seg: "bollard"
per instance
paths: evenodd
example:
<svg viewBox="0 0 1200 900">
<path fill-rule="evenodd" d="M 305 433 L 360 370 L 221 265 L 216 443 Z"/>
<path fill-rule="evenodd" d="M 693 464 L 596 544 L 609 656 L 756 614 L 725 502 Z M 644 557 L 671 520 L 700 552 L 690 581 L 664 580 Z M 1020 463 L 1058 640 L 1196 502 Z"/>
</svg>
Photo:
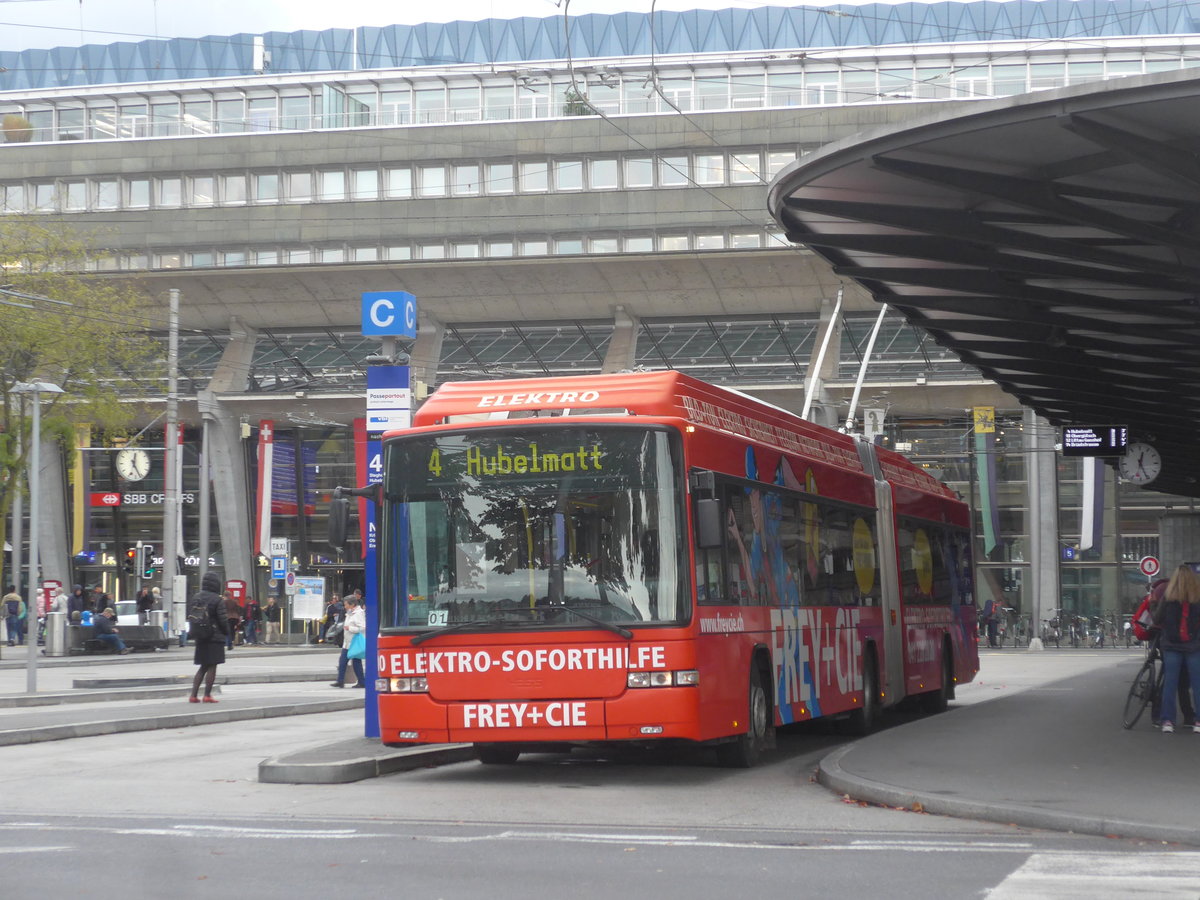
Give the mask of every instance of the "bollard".
<svg viewBox="0 0 1200 900">
<path fill-rule="evenodd" d="M 46 617 L 45 648 L 45 655 L 49 657 L 58 657 L 67 655 L 66 638 L 66 614 L 62 612 L 49 612 Z"/>
</svg>

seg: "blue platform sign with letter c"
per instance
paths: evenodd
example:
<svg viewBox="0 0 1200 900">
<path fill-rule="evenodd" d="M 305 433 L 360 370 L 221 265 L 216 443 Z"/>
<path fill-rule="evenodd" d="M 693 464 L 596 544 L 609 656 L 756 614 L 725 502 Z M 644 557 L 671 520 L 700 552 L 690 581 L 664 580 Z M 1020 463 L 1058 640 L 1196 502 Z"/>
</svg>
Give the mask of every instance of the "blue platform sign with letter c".
<svg viewBox="0 0 1200 900">
<path fill-rule="evenodd" d="M 417 327 L 417 309 L 414 295 L 404 291 L 377 291 L 362 293 L 362 335 L 367 336 L 391 336 L 415 338 Z"/>
</svg>

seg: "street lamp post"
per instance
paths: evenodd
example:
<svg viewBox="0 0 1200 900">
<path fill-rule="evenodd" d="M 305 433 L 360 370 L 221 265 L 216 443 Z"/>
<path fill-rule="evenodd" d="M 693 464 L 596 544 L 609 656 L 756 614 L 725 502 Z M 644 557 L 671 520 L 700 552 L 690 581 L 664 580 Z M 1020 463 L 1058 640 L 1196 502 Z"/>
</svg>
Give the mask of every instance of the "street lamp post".
<svg viewBox="0 0 1200 900">
<path fill-rule="evenodd" d="M 39 539 L 40 443 L 40 397 L 42 393 L 60 394 L 64 392 L 60 386 L 45 382 L 18 382 L 10 389 L 10 393 L 20 395 L 33 394 L 32 436 L 30 452 L 30 462 L 27 474 L 30 493 L 30 520 L 28 574 L 28 594 L 26 618 L 27 628 L 26 640 L 27 650 L 27 693 L 36 693 L 36 671 L 38 643 L 37 611 L 40 586 L 38 543 Z"/>
</svg>

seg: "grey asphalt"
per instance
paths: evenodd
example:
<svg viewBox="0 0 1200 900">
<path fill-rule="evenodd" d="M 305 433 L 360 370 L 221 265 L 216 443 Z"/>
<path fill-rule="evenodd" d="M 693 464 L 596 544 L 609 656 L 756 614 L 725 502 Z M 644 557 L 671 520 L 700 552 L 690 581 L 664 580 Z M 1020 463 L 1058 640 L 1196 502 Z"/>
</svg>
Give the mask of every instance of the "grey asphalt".
<svg viewBox="0 0 1200 900">
<path fill-rule="evenodd" d="M 1189 730 L 1163 736 L 1145 720 L 1129 732 L 1120 725 L 1124 696 L 1143 656 L 1136 650 L 983 651 L 980 677 L 962 688 L 947 714 L 916 719 L 897 717 L 878 733 L 838 748 L 821 761 L 818 779 L 830 789 L 862 801 L 898 808 L 1061 831 L 1130 837 L 1200 845 L 1200 821 L 1193 786 L 1200 738 Z M 23 650 L 5 647 L 0 662 L 0 745 L 348 709 L 362 705 L 362 692 L 327 687 L 336 665 L 336 651 L 322 647 L 237 648 L 220 671 L 219 704 L 187 704 L 192 668 L 190 648 L 120 657 L 78 657 L 38 660 L 38 694 L 28 695 Z M 376 740 L 354 736 L 331 744 L 287 750 L 259 765 L 260 782 L 332 785 L 474 758 L 472 748 L 464 744 L 386 748 Z"/>
</svg>

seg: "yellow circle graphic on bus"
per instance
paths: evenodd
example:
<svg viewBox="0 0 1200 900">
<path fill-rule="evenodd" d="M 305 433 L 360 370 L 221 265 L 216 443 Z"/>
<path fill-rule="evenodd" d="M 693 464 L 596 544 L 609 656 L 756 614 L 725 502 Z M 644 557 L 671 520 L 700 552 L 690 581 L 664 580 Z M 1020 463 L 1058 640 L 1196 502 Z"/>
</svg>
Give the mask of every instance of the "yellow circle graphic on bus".
<svg viewBox="0 0 1200 900">
<path fill-rule="evenodd" d="M 862 595 L 869 595 L 875 583 L 876 575 L 876 562 L 873 536 L 869 525 L 863 518 L 857 518 L 854 523 L 852 537 L 852 555 L 857 585 Z"/>
<path fill-rule="evenodd" d="M 918 528 L 915 533 L 912 548 L 912 560 L 920 593 L 927 596 L 931 596 L 933 591 L 933 563 L 931 546 L 926 531 Z"/>
</svg>

